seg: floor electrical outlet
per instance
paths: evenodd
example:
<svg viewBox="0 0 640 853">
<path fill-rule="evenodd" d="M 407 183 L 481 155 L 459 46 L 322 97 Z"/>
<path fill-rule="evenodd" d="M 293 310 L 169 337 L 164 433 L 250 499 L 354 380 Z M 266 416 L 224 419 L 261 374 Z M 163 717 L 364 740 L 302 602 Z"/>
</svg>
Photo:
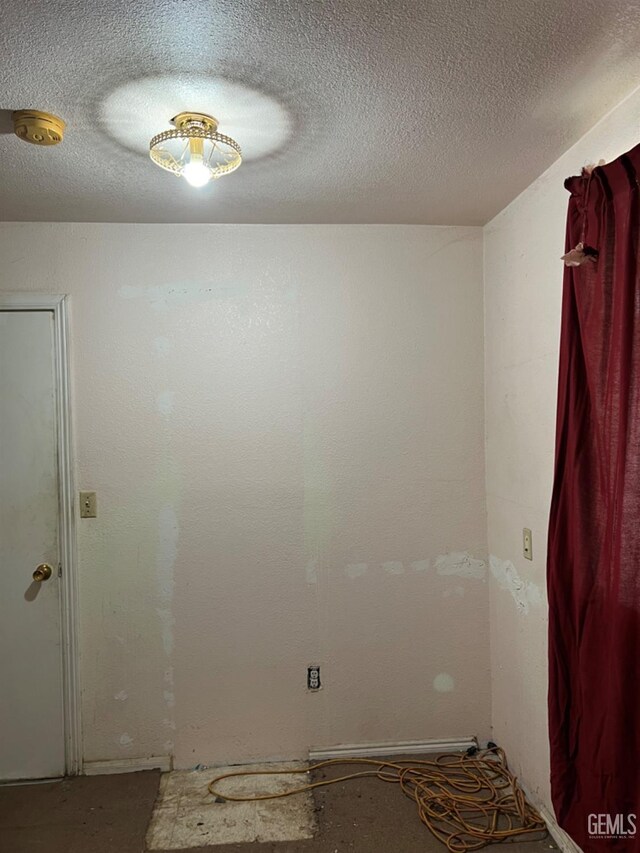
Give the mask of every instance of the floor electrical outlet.
<svg viewBox="0 0 640 853">
<path fill-rule="evenodd" d="M 310 665 L 307 670 L 307 688 L 311 691 L 317 691 L 321 689 L 320 670 L 320 665 Z"/>
</svg>

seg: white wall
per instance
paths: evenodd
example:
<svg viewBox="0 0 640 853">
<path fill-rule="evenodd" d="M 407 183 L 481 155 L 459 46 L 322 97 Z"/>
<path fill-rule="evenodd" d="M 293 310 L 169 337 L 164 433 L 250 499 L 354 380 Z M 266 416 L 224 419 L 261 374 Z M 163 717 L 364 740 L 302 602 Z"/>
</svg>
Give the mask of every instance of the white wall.
<svg viewBox="0 0 640 853">
<path fill-rule="evenodd" d="M 483 448 L 482 231 L 476 228 L 187 226 L 0 224 L 1 288 L 71 294 L 77 487 L 98 490 L 98 519 L 78 521 L 85 759 L 94 760 L 174 754 L 177 766 L 305 754 L 309 746 L 489 733 L 488 594 L 481 566 L 460 557 L 438 562 L 436 557 L 458 551 L 486 559 Z M 305 691 L 306 665 L 321 663 L 325 688 L 315 696 Z M 498 553 L 512 553 L 493 533 Z"/>
<path fill-rule="evenodd" d="M 565 177 L 579 173 L 583 165 L 612 159 L 637 144 L 640 133 L 640 91 L 636 92 L 605 118 L 484 228 L 486 437 L 488 540 L 494 576 L 491 582 L 491 629 L 493 736 L 505 748 L 514 772 L 521 777 L 539 804 L 548 807 L 548 743 L 546 710 L 547 676 L 546 532 L 552 483 L 560 318 L 565 224 L 568 194 L 563 185 Z M 533 529 L 533 562 L 522 559 L 522 528 Z"/>
</svg>

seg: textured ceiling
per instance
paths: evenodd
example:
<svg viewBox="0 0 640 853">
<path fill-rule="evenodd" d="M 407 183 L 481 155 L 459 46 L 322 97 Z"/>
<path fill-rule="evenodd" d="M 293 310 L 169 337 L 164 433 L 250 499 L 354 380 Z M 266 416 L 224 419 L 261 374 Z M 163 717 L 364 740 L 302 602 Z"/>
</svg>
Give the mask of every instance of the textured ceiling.
<svg viewBox="0 0 640 853">
<path fill-rule="evenodd" d="M 185 222 L 481 224 L 497 212 L 640 81 L 640 4 L 621 0 L 380 0 L 56 0 L 3 0 L 0 34 L 0 218 L 8 220 Z M 199 191 L 152 165 L 145 150 L 150 134 L 167 128 L 170 117 L 184 107 L 216 114 L 222 132 L 236 137 L 247 157 L 239 171 Z M 63 144 L 45 149 L 23 143 L 10 133 L 10 110 L 30 107 L 60 114 L 69 124 Z"/>
</svg>

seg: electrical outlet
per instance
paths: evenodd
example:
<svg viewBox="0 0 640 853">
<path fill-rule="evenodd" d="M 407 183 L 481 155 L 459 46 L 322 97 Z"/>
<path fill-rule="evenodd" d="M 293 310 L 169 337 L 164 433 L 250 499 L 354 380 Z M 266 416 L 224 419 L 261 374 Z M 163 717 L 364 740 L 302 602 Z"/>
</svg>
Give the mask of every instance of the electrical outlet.
<svg viewBox="0 0 640 853">
<path fill-rule="evenodd" d="M 317 691 L 321 689 L 320 670 L 320 665 L 309 665 L 307 671 L 307 689 L 310 691 Z"/>
<path fill-rule="evenodd" d="M 531 560 L 533 556 L 532 551 L 532 533 L 530 529 L 524 527 L 523 532 L 523 555 L 526 559 Z"/>
<path fill-rule="evenodd" d="M 97 517 L 97 496 L 95 491 L 81 491 L 79 496 L 80 500 L 80 518 L 93 518 Z"/>
</svg>

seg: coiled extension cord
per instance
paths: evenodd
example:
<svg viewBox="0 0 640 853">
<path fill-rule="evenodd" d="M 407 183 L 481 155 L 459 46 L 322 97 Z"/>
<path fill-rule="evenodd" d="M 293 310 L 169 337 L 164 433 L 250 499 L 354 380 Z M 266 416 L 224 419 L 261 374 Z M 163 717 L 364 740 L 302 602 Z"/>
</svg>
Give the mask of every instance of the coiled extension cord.
<svg viewBox="0 0 640 853">
<path fill-rule="evenodd" d="M 325 760 L 303 769 L 231 772 L 217 777 L 208 784 L 209 793 L 223 801 L 246 802 L 275 799 L 311 791 L 317 788 L 366 777 L 375 777 L 384 782 L 397 783 L 404 794 L 416 803 L 420 821 L 453 853 L 466 853 L 496 842 L 503 842 L 511 839 L 534 840 L 544 837 L 547 828 L 539 814 L 528 804 L 515 776 L 509 771 L 504 751 L 491 742 L 487 749 L 472 748 L 463 754 L 452 753 L 438 756 L 435 760 L 385 761 L 363 758 Z M 283 792 L 241 795 L 220 791 L 217 786 L 223 780 L 235 777 L 265 776 L 313 772 L 324 768 L 357 764 L 370 768 L 337 777 L 309 783 Z"/>
</svg>

